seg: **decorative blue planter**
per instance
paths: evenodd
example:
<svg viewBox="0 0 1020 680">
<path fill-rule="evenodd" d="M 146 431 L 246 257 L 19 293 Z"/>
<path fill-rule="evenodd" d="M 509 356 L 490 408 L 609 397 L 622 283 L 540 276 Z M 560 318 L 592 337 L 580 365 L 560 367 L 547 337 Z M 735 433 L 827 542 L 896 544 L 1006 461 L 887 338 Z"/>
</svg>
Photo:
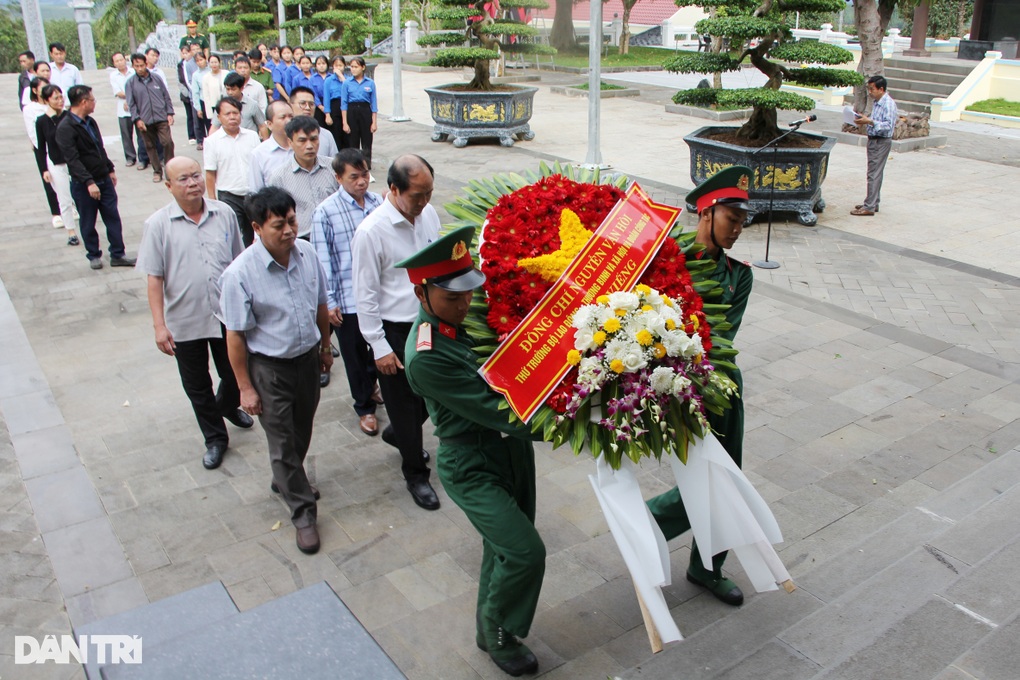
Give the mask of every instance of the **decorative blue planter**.
<svg viewBox="0 0 1020 680">
<path fill-rule="evenodd" d="M 498 138 L 503 147 L 513 146 L 515 139 L 531 140 L 535 136 L 528 123 L 533 113 L 533 97 L 539 88 L 527 86 L 503 86 L 514 88 L 510 91 L 472 91 L 445 89 L 457 86 L 447 85 L 434 88 L 425 88 L 430 98 L 430 110 L 435 123 L 432 141 L 443 141 L 452 136 L 454 146 L 460 148 L 466 146 L 470 138 Z"/>
</svg>

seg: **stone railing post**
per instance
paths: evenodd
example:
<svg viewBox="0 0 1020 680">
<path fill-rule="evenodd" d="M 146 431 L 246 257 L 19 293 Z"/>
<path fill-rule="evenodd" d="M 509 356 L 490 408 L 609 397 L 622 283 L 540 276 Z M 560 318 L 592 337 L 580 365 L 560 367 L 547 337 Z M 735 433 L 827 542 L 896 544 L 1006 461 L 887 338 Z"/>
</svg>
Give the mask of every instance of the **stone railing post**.
<svg viewBox="0 0 1020 680">
<path fill-rule="evenodd" d="M 95 3 L 90 0 L 73 0 L 69 4 L 74 11 L 74 17 L 77 24 L 82 60 L 82 70 L 91 71 L 97 69 L 96 53 L 91 24 L 92 20 L 91 11 Z"/>
</svg>

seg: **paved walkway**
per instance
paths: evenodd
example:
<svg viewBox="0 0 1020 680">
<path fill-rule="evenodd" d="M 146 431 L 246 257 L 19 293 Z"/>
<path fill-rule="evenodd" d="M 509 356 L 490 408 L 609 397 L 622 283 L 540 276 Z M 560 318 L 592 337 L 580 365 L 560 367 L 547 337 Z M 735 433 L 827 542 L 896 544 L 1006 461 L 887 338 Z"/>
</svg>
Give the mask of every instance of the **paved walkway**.
<svg viewBox="0 0 1020 680">
<path fill-rule="evenodd" d="M 752 594 L 735 560 L 727 564 L 750 597 L 740 610 L 726 608 L 682 580 L 689 551 L 684 540 L 671 545 L 675 581 L 666 594 L 686 641 L 651 659 L 630 581 L 589 488 L 592 462 L 538 446 L 539 526 L 550 554 L 540 609 L 530 639 L 546 677 L 777 678 L 1014 678 L 1020 593 L 1015 586 L 1020 490 L 1020 370 L 1016 348 L 1020 323 L 1019 168 L 930 151 L 893 156 L 880 215 L 865 221 L 847 214 L 863 192 L 864 150 L 837 145 L 826 184 L 827 211 L 815 229 L 784 223 L 773 226 L 770 257 L 784 265 L 775 271 L 755 270 L 756 284 L 739 344 L 748 400 L 746 471 L 776 512 L 786 540 L 780 553 L 800 587 L 794 594 Z M 387 445 L 361 434 L 342 378 L 324 391 L 308 466 L 321 492 L 322 552 L 310 558 L 296 551 L 283 504 L 268 491 L 269 473 L 261 431 L 233 432 L 223 468 L 209 473 L 200 465 L 201 442 L 172 361 L 154 349 L 142 277 L 130 270 L 89 271 L 81 250 L 64 247 L 62 233 L 50 228 L 14 102 L 0 103 L 0 138 L 10 157 L 2 176 L 8 191 L 0 263 L 0 483 L 5 511 L 0 528 L 0 678 L 81 678 L 77 669 L 13 666 L 13 635 L 53 633 L 220 579 L 242 611 L 324 578 L 410 678 L 501 678 L 472 640 L 474 590 L 481 547 L 470 525 L 441 489 L 442 510 L 427 514 L 413 505 L 399 477 L 399 459 Z M 480 143 L 461 149 L 429 142 L 427 101 L 421 87 L 451 80 L 450 74 L 403 73 L 405 124 L 381 123 L 377 139 L 377 177 L 395 154 L 414 150 L 437 167 L 436 205 L 449 201 L 469 179 L 535 167 L 540 159 L 584 160 L 586 101 L 550 94 L 546 77 L 536 98 L 535 140 L 507 149 Z M 702 125 L 643 99 L 604 101 L 602 153 L 606 162 L 640 180 L 657 200 L 678 203 L 690 184 L 684 135 Z M 170 198 L 147 174 L 124 169 L 119 184 L 129 253 L 136 251 L 144 218 Z M 99 122 L 108 136 L 116 131 L 104 74 L 87 75 L 97 86 Z M 749 259 L 763 258 L 765 225 L 747 228 L 734 254 Z M 648 465 L 641 482 L 648 496 L 666 488 L 666 471 Z M 378 70 L 383 114 L 392 109 L 389 69 Z"/>
</svg>

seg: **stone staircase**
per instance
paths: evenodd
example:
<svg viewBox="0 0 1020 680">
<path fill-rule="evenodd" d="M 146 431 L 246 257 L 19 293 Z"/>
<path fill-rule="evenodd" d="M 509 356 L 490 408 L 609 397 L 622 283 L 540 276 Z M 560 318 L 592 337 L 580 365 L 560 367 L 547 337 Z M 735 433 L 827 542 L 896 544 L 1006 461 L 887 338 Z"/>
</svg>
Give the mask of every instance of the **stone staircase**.
<svg viewBox="0 0 1020 680">
<path fill-rule="evenodd" d="M 88 680 L 175 680 L 209 678 L 220 680 L 250 680 L 254 678 L 291 678 L 305 680 L 335 680 L 339 678 L 372 678 L 376 680 L 396 680 L 406 678 L 325 581 L 240 613 L 222 583 L 217 581 L 75 629 L 76 638 L 80 641 L 83 635 L 136 635 L 142 638 L 142 664 L 102 663 L 92 655 L 84 666 Z"/>
<path fill-rule="evenodd" d="M 900 113 L 929 113 L 931 99 L 950 95 L 974 68 L 974 64 L 965 62 L 955 63 L 945 60 L 890 58 L 884 61 L 885 76 L 888 82 L 888 91 L 896 102 Z"/>
<path fill-rule="evenodd" d="M 630 679 L 831 679 L 960 680 L 973 677 L 985 680 L 1017 678 L 1020 659 L 1020 584 L 1015 577 L 1020 557 L 1020 526 L 1015 519 L 1020 511 L 1020 452 L 1015 448 L 949 487 L 892 517 L 880 529 L 846 544 L 833 557 L 816 565 L 806 564 L 796 543 L 781 553 L 799 588 L 793 593 L 753 594 L 741 609 L 705 621 L 678 621 L 688 637 L 628 671 L 623 677 Z M 737 580 L 747 582 L 738 571 Z M 883 512 L 876 506 L 869 513 Z"/>
</svg>

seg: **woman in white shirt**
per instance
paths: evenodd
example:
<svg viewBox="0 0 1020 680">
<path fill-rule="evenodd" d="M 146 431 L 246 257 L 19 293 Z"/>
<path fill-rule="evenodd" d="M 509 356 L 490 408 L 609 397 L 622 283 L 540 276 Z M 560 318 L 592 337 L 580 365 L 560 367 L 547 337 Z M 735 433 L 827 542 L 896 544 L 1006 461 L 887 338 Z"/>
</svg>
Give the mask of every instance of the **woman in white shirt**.
<svg viewBox="0 0 1020 680">
<path fill-rule="evenodd" d="M 223 82 L 228 72 L 221 70 L 221 63 L 219 57 L 211 54 L 208 59 L 209 71 L 203 78 L 201 93 L 204 106 L 204 118 L 211 122 L 216 115 L 216 103 L 226 94 Z"/>
<path fill-rule="evenodd" d="M 35 77 L 30 82 L 29 88 L 25 91 L 30 97 L 23 110 L 24 122 L 28 136 L 33 148 L 33 156 L 37 153 L 38 143 L 36 131 L 36 119 L 46 113 L 46 105 L 40 101 L 40 92 L 43 87 L 51 83 L 47 78 Z M 52 187 L 43 176 L 44 172 L 40 171 L 51 215 L 52 226 L 56 228 L 61 228 L 65 226 L 60 214 L 60 207 L 57 195 Z"/>
</svg>

